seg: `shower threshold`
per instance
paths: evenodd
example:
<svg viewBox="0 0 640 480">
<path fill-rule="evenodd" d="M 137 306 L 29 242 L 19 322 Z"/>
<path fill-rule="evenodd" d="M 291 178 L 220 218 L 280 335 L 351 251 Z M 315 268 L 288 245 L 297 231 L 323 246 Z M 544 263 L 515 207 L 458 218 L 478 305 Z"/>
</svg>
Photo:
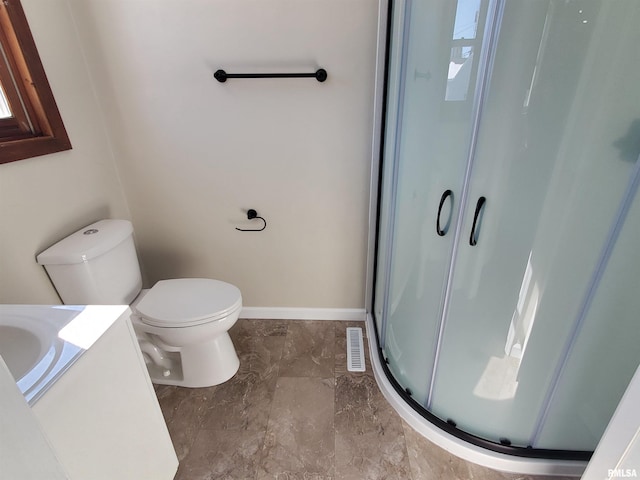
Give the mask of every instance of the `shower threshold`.
<svg viewBox="0 0 640 480">
<path fill-rule="evenodd" d="M 366 326 L 373 373 L 379 388 L 388 402 L 408 425 L 427 439 L 449 452 L 467 461 L 486 467 L 505 472 L 532 475 L 567 476 L 581 477 L 587 465 L 588 461 L 538 458 L 519 456 L 494 451 L 468 442 L 449 433 L 427 419 L 408 404 L 407 400 L 400 395 L 387 376 L 378 354 L 377 338 L 374 321 L 371 315 L 367 314 Z"/>
</svg>

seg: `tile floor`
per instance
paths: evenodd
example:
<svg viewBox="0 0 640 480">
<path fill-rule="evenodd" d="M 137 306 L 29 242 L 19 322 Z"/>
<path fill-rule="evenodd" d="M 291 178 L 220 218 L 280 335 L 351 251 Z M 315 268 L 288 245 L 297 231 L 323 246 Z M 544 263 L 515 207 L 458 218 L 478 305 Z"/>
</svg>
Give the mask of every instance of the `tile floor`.
<svg viewBox="0 0 640 480">
<path fill-rule="evenodd" d="M 461 480 L 465 479 L 502 480 L 543 478 L 500 473 L 462 461 L 429 442 L 405 424 L 383 397 L 377 386 L 367 356 L 367 373 L 348 372 L 346 368 L 346 326 L 362 326 L 364 331 L 364 323 L 321 321 L 241 320 L 230 331 L 241 362 L 237 375 L 225 384 L 209 388 L 191 389 L 157 385 L 156 390 L 180 463 L 175 480 L 211 480 L 215 479 L 250 480 L 274 479 L 281 480 L 374 480 L 378 479 L 409 480 Z"/>
</svg>

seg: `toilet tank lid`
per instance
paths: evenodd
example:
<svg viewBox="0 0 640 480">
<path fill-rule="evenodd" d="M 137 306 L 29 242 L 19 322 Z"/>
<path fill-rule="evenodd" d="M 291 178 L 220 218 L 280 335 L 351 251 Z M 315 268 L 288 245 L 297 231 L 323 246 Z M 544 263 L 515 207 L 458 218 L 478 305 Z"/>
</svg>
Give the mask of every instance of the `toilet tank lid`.
<svg viewBox="0 0 640 480">
<path fill-rule="evenodd" d="M 66 264 L 76 264 L 86 262 L 105 253 L 115 247 L 127 238 L 133 234 L 133 228 L 131 222 L 124 220 L 107 219 L 91 224 L 64 238 L 36 256 L 37 263 L 41 265 Z"/>
</svg>

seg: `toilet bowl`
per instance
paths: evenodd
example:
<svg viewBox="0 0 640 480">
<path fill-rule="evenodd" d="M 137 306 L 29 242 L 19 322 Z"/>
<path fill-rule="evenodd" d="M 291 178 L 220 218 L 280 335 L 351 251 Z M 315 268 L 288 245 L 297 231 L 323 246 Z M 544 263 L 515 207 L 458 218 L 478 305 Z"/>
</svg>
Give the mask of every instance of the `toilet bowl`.
<svg viewBox="0 0 640 480">
<path fill-rule="evenodd" d="M 143 290 L 131 223 L 124 220 L 102 220 L 86 227 L 63 239 L 38 255 L 37 262 L 43 265 L 64 304 L 130 304 L 132 312 L 131 319 L 151 379 L 154 383 L 193 387 L 213 386 L 229 380 L 239 369 L 239 360 L 228 331 L 237 321 L 242 305 L 241 291 L 233 285 L 219 280 L 200 278 L 161 280 L 150 289 Z"/>
<path fill-rule="evenodd" d="M 239 369 L 239 361 L 228 331 L 237 321 L 242 305 L 241 295 L 238 288 L 230 284 L 213 279 L 188 278 L 158 281 L 150 290 L 143 290 L 131 305 L 132 313 L 131 319 L 153 383 L 197 387 L 217 385 L 230 379 Z"/>
</svg>

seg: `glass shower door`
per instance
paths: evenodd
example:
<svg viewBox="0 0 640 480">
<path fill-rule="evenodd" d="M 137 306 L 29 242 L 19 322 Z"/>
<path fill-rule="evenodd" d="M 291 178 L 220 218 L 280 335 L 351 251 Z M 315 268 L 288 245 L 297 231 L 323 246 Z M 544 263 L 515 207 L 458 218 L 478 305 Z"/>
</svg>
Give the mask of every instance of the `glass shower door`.
<svg viewBox="0 0 640 480">
<path fill-rule="evenodd" d="M 637 141 L 639 62 L 630 61 L 640 37 L 637 25 L 640 3 L 633 0 L 610 2 L 595 0 L 554 1 L 506 0 L 488 93 L 480 122 L 479 135 L 461 231 L 453 256 L 454 268 L 444 312 L 444 329 L 429 408 L 437 417 L 454 421 L 461 430 L 510 446 L 575 449 L 569 442 L 563 447 L 536 435 L 545 417 L 541 415 L 553 384 L 555 367 L 560 364 L 603 248 L 635 163 L 621 160 L 620 146 Z M 596 445 L 580 445 L 589 450 Z"/>
<path fill-rule="evenodd" d="M 581 323 L 556 389 L 550 399 L 549 409 L 533 442 L 537 448 L 593 450 L 602 436 L 639 363 L 640 327 L 638 320 L 640 309 L 640 297 L 637 286 L 640 269 L 640 256 L 638 252 L 638 240 L 640 236 L 640 194 L 636 191 L 635 196 L 612 251 L 610 259 L 603 271 L 597 290 Z M 636 173 L 640 174 L 640 166 L 636 166 Z M 640 136 L 640 127 L 635 133 Z"/>
<path fill-rule="evenodd" d="M 389 76 L 390 91 L 398 91 L 397 97 L 390 94 L 386 125 L 384 169 L 393 180 L 383 184 L 383 196 L 380 245 L 389 252 L 386 261 L 379 262 L 378 278 L 386 278 L 387 295 L 377 294 L 376 317 L 385 317 L 382 342 L 385 356 L 396 379 L 418 402 L 425 404 L 429 388 L 443 298 L 468 155 L 468 146 L 472 128 L 471 107 L 474 84 L 473 77 L 477 68 L 477 45 L 481 40 L 483 16 L 487 6 L 480 0 L 461 0 L 458 6 L 449 0 L 408 0 L 394 6 L 392 38 L 401 45 L 391 44 L 392 58 Z M 384 237 L 385 224 L 391 226 L 392 237 Z M 382 283 L 378 279 L 378 293 Z"/>
<path fill-rule="evenodd" d="M 640 323 L 637 318 L 640 307 L 639 283 L 640 259 L 638 244 L 640 233 L 640 101 L 637 88 L 640 83 L 640 52 L 630 46 L 640 43 L 640 4 L 634 0 L 624 0 L 615 2 L 604 2 L 597 17 L 588 19 L 596 22 L 593 44 L 581 88 L 587 91 L 598 91 L 598 96 L 583 104 L 578 113 L 583 137 L 590 137 L 584 148 L 583 160 L 593 165 L 592 182 L 594 189 L 589 195 L 594 212 L 593 220 L 609 212 L 600 209 L 623 198 L 611 220 L 614 227 L 600 255 L 602 266 L 593 278 L 593 295 L 587 298 L 575 326 L 576 331 L 556 388 L 549 395 L 550 403 L 532 443 L 536 448 L 594 450 L 640 361 Z M 614 191 L 607 190 L 607 183 L 598 180 L 614 176 L 621 178 Z M 628 176 L 628 185 L 621 181 Z"/>
</svg>

